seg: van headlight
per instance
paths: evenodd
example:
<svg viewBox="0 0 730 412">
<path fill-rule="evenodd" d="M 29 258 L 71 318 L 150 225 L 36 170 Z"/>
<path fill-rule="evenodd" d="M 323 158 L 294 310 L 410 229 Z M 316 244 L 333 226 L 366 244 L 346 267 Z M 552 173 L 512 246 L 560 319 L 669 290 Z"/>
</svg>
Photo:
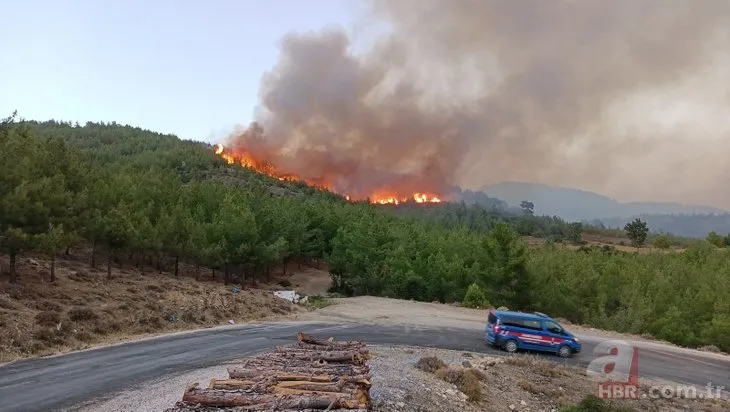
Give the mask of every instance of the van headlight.
<svg viewBox="0 0 730 412">
<path fill-rule="evenodd" d="M 580 342 L 579 338 L 575 337 L 577 338 L 573 338 L 575 342 L 579 342 L 578 343 Z"/>
</svg>

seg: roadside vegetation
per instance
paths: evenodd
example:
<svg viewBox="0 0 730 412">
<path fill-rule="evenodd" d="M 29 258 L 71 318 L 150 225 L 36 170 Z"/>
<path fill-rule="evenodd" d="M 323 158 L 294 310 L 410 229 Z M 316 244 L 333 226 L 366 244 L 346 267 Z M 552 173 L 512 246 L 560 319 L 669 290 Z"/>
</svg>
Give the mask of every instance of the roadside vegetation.
<svg viewBox="0 0 730 412">
<path fill-rule="evenodd" d="M 715 238 L 692 245 L 682 253 L 620 251 L 611 247 L 580 247 L 585 233 L 601 233 L 599 229 L 533 214 L 527 201 L 521 213 L 505 213 L 493 207 L 461 204 L 419 205 L 390 208 L 347 202 L 343 197 L 296 182 L 280 181 L 225 162 L 204 145 L 127 126 L 98 123 L 25 122 L 9 117 L 0 126 L 0 247 L 6 257 L 1 286 L 6 294 L 23 279 L 17 267 L 20 256 L 45 256 L 50 263 L 43 273 L 50 285 L 57 283 L 55 259 L 82 251 L 95 276 L 112 280 L 124 268 L 134 267 L 144 273 L 165 271 L 182 277 L 181 265 L 191 266 L 192 277 L 222 279 L 223 283 L 254 284 L 285 273 L 287 267 L 327 263 L 333 279 L 333 292 L 349 295 L 373 295 L 425 301 L 462 302 L 474 307 L 498 306 L 539 311 L 597 327 L 649 335 L 687 346 L 713 345 L 730 352 L 730 260 L 726 247 Z M 657 240 L 636 224 L 623 232 L 630 247 L 637 250 Z M 527 247 L 521 236 L 542 237 L 548 241 L 538 247 Z M 578 250 L 560 247 L 560 243 L 576 244 Z"/>
</svg>

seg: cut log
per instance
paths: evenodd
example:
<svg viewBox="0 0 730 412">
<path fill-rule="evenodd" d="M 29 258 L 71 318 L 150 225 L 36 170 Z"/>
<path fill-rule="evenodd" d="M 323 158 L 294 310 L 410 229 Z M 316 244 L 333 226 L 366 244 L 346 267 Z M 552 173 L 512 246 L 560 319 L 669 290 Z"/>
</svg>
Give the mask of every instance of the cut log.
<svg viewBox="0 0 730 412">
<path fill-rule="evenodd" d="M 239 389 L 254 390 L 258 389 L 265 390 L 267 381 L 256 381 L 236 379 L 215 379 L 215 378 L 210 381 L 209 385 L 209 389 L 216 389 L 237 390 Z"/>
<path fill-rule="evenodd" d="M 302 333 L 304 332 L 297 332 L 297 341 L 300 343 L 305 343 L 314 345 L 327 346 L 340 346 L 338 347 L 347 346 L 361 346 L 365 343 L 361 341 L 334 341 L 332 337 L 326 340 Z"/>
<path fill-rule="evenodd" d="M 360 408 L 371 409 L 371 400 L 367 391 L 357 388 L 354 394 L 330 392 L 312 392 L 289 390 L 298 393 L 287 393 L 283 390 L 276 394 L 254 394 L 243 391 L 235 391 L 199 388 L 197 382 L 187 388 L 183 396 L 183 402 L 214 407 L 246 407 L 251 410 L 314 409 L 355 409 Z"/>
<path fill-rule="evenodd" d="M 219 389 L 236 390 L 241 389 L 265 392 L 270 392 L 274 387 L 283 388 L 298 389 L 310 391 L 340 392 L 347 388 L 353 389 L 359 386 L 363 388 L 369 389 L 371 385 L 369 375 L 351 376 L 347 376 L 339 378 L 330 376 L 319 376 L 289 375 L 284 374 L 268 376 L 260 380 L 236 379 L 212 379 L 209 385 L 209 389 Z"/>
<path fill-rule="evenodd" d="M 282 348 L 304 349 L 308 350 L 319 351 L 329 351 L 352 350 L 363 350 L 368 351 L 367 347 L 363 344 L 351 345 L 325 346 L 311 344 L 305 343 L 298 343 L 294 345 L 283 346 Z"/>
<path fill-rule="evenodd" d="M 365 365 L 361 366 L 339 365 L 335 365 L 324 367 L 314 367 L 302 366 L 277 369 L 271 368 L 252 368 L 240 366 L 228 366 L 228 372 L 230 379 L 242 379 L 259 380 L 272 375 L 286 374 L 291 375 L 301 375 L 309 377 L 316 376 L 326 376 L 337 377 L 348 376 L 369 375 L 370 371 L 369 367 Z"/>
<path fill-rule="evenodd" d="M 365 347 L 354 348 L 342 350 L 337 350 L 334 348 L 328 348 L 324 350 L 315 350 L 304 348 L 280 346 L 275 349 L 275 353 L 286 355 L 299 354 L 310 354 L 308 355 L 318 354 L 324 356 L 350 356 L 353 354 L 369 355 L 369 349 Z"/>
<path fill-rule="evenodd" d="M 368 356 L 355 351 L 340 351 L 324 352 L 302 351 L 291 351 L 289 352 L 276 352 L 262 356 L 265 359 L 286 359 L 290 361 L 308 361 L 312 362 L 316 361 L 320 362 L 322 361 L 330 363 L 349 363 L 355 365 L 363 365 L 368 358 Z"/>
</svg>

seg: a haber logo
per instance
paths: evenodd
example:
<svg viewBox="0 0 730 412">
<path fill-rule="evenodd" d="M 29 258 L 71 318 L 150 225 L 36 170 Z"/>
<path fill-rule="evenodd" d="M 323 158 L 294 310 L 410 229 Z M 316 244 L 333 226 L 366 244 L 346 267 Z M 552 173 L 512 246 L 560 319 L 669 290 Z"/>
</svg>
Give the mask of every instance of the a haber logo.
<svg viewBox="0 0 730 412">
<path fill-rule="evenodd" d="M 608 340 L 598 344 L 594 350 L 595 359 L 588 364 L 587 375 L 603 380 L 598 385 L 598 397 L 605 399 L 639 399 L 638 358 L 638 349 L 623 340 Z"/>
</svg>

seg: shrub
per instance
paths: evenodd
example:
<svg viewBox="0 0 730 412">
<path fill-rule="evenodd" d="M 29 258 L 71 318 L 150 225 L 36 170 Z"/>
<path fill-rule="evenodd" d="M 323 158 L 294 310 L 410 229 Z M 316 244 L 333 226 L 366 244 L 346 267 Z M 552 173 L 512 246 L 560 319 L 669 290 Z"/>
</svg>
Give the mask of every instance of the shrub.
<svg viewBox="0 0 730 412">
<path fill-rule="evenodd" d="M 478 402 L 482 397 L 481 381 L 486 379 L 485 375 L 478 370 L 470 368 L 462 369 L 444 367 L 436 370 L 436 376 L 445 381 L 455 385 L 458 389 L 466 395 L 469 401 Z"/>
<path fill-rule="evenodd" d="M 321 309 L 323 308 L 331 305 L 331 303 L 328 299 L 324 297 L 314 296 L 309 296 L 307 300 L 307 304 L 310 308 L 315 309 Z"/>
<path fill-rule="evenodd" d="M 434 373 L 441 368 L 446 367 L 446 365 L 443 361 L 436 357 L 423 357 L 419 359 L 416 365 L 417 368 L 425 372 Z"/>
<path fill-rule="evenodd" d="M 58 312 L 53 312 L 45 311 L 43 312 L 39 312 L 35 317 L 36 322 L 39 326 L 54 327 L 60 322 L 61 322 L 61 318 Z"/>
<path fill-rule="evenodd" d="M 668 236 L 667 236 L 663 234 L 658 236 L 657 236 L 653 243 L 653 246 L 660 249 L 668 249 L 671 245 L 671 243 Z"/>
<path fill-rule="evenodd" d="M 94 320 L 98 318 L 98 315 L 90 308 L 75 307 L 68 311 L 68 316 L 71 321 L 81 321 Z"/>
<path fill-rule="evenodd" d="M 631 408 L 620 407 L 612 405 L 606 402 L 594 395 L 587 395 L 580 403 L 576 405 L 565 407 L 560 409 L 560 412 L 634 412 L 635 410 Z"/>
</svg>

